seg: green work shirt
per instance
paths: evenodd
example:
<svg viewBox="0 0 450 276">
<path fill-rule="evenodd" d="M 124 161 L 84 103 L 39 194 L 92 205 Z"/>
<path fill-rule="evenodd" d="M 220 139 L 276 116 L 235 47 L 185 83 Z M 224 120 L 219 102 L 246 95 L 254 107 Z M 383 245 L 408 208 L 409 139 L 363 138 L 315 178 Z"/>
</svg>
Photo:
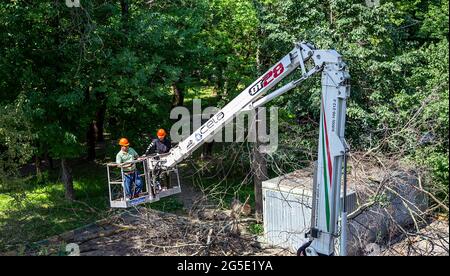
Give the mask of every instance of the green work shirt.
<svg viewBox="0 0 450 276">
<path fill-rule="evenodd" d="M 128 152 L 125 152 L 121 150 L 116 156 L 116 163 L 119 164 L 120 164 L 133 161 L 134 160 L 140 156 L 138 154 L 133 148 L 129 147 Z M 131 165 L 131 166 L 123 168 L 123 171 L 128 172 L 133 171 L 136 169 L 136 165 L 134 164 Z"/>
</svg>

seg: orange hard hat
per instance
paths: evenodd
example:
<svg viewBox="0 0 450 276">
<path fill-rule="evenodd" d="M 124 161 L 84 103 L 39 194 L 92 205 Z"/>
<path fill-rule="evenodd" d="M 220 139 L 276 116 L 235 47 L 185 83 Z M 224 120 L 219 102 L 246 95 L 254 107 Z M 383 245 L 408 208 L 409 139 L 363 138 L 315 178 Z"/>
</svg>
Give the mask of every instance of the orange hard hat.
<svg viewBox="0 0 450 276">
<path fill-rule="evenodd" d="M 165 130 L 164 129 L 160 129 L 157 131 L 157 135 L 158 137 L 161 136 L 165 137 L 167 135 Z"/>
<path fill-rule="evenodd" d="M 122 146 L 129 146 L 129 142 L 127 138 L 121 138 L 119 142 L 119 145 Z"/>
</svg>

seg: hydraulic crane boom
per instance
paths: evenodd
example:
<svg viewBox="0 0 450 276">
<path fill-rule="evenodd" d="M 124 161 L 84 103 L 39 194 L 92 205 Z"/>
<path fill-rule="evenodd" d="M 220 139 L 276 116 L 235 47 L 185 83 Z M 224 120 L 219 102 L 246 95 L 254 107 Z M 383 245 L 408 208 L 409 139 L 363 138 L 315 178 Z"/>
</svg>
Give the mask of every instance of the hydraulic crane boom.
<svg viewBox="0 0 450 276">
<path fill-rule="evenodd" d="M 346 66 L 342 61 L 341 57 L 335 50 L 317 50 L 311 45 L 307 43 L 298 43 L 291 52 L 284 57 L 270 69 L 261 77 L 249 86 L 227 105 L 187 138 L 178 144 L 163 161 L 163 166 L 170 168 L 183 160 L 193 152 L 211 137 L 219 131 L 238 114 L 243 111 L 258 107 L 298 86 L 304 80 L 316 73 L 322 71 L 327 67 L 327 72 L 333 71 L 336 75 L 329 77 L 329 81 L 334 82 L 337 84 L 344 83 L 349 78 L 348 74 L 345 70 Z M 261 97 L 268 91 L 299 67 L 301 68 L 302 74 L 300 79 L 291 82 L 265 97 Z M 311 70 L 307 71 L 305 63 L 311 59 L 313 60 L 314 66 Z M 346 98 L 347 90 L 346 86 L 340 88 L 342 96 Z"/>
<path fill-rule="evenodd" d="M 190 155 L 207 140 L 213 136 L 242 111 L 249 110 L 260 106 L 298 86 L 301 82 L 318 72 L 322 73 L 322 88 L 318 156 L 313 191 L 313 205 L 310 235 L 310 242 L 301 248 L 305 255 L 334 255 L 334 242 L 339 233 L 339 212 L 342 206 L 341 225 L 341 255 L 345 255 L 346 224 L 345 197 L 343 207 L 340 199 L 342 174 L 345 169 L 345 159 L 348 148 L 344 139 L 346 114 L 346 101 L 350 94 L 349 76 L 346 66 L 339 54 L 333 50 L 319 50 L 307 43 L 297 43 L 293 49 L 262 76 L 249 86 L 234 99 L 186 139 L 182 141 L 166 155 L 162 155 L 155 158 L 149 157 L 146 169 L 150 171 L 173 169 L 180 162 Z M 267 92 L 297 68 L 301 69 L 301 77 L 285 85 L 268 95 Z M 306 66 L 307 62 L 311 62 L 312 66 Z"/>
</svg>

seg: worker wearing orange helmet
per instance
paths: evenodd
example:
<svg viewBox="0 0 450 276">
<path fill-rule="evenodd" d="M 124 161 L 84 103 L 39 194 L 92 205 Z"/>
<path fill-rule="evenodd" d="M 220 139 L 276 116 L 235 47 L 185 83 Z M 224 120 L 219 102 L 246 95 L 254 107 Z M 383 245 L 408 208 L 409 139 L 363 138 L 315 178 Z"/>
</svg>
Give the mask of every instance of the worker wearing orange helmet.
<svg viewBox="0 0 450 276">
<path fill-rule="evenodd" d="M 167 138 L 167 134 L 165 130 L 160 128 L 157 132 L 157 136 L 158 138 L 153 139 L 146 151 L 145 154 L 146 155 L 154 153 L 161 154 L 167 153 L 170 151 L 171 147 L 171 143 L 169 139 Z M 161 186 L 161 178 L 162 170 L 159 170 L 155 171 L 156 178 L 156 182 L 155 184 L 157 192 L 158 192 L 164 189 Z"/>
<path fill-rule="evenodd" d="M 131 162 L 139 158 L 138 153 L 134 149 L 130 147 L 130 144 L 127 138 L 121 138 L 119 142 L 121 149 L 116 156 L 116 162 L 122 169 L 123 173 L 125 190 L 126 196 L 130 199 L 138 197 L 141 191 L 143 186 L 141 178 L 136 168 L 136 164 Z M 134 189 L 132 188 L 134 183 Z"/>
<path fill-rule="evenodd" d="M 145 154 L 146 155 L 153 153 L 163 154 L 169 152 L 171 148 L 171 143 L 169 139 L 167 138 L 167 134 L 165 130 L 160 128 L 157 132 L 157 138 L 153 139 L 149 146 L 148 146 L 146 151 Z"/>
</svg>

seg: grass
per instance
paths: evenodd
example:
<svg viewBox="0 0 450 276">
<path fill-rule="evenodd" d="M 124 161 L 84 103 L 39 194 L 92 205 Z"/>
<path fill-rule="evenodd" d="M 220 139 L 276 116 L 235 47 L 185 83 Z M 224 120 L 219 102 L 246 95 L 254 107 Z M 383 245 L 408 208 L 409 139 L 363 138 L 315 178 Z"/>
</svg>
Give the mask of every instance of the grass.
<svg viewBox="0 0 450 276">
<path fill-rule="evenodd" d="M 202 100 L 202 108 L 205 108 L 209 106 L 216 106 L 218 100 L 217 98 L 219 97 L 214 96 L 214 88 L 212 87 L 196 87 L 198 88 L 193 88 L 189 89 L 185 95 L 184 104 L 188 109 L 191 109 L 192 105 L 194 99 L 198 99 Z"/>
<path fill-rule="evenodd" d="M 183 204 L 178 200 L 176 198 L 170 197 L 165 197 L 156 202 L 148 204 L 149 207 L 153 209 L 165 212 L 177 213 L 178 212 L 183 208 Z"/>
<path fill-rule="evenodd" d="M 263 226 L 262 224 L 254 223 L 253 223 L 248 226 L 248 230 L 251 234 L 258 235 L 262 235 L 264 232 Z"/>
<path fill-rule="evenodd" d="M 22 245 L 28 245 L 33 242 L 80 227 L 103 217 L 110 212 L 107 196 L 107 188 L 105 170 L 101 166 L 94 163 L 87 163 L 74 166 L 73 176 L 75 193 L 77 201 L 69 202 L 65 200 L 63 184 L 58 180 L 57 171 L 45 173 L 40 177 L 35 177 L 24 181 L 19 185 L 14 185 L 13 189 L 0 191 L 0 251 L 15 249 Z"/>
<path fill-rule="evenodd" d="M 102 165 L 91 162 L 85 162 L 72 165 L 76 202 L 70 202 L 65 199 L 63 184 L 59 181 L 58 170 L 43 173 L 40 177 L 35 177 L 21 181 L 14 185 L 5 185 L 10 188 L 0 187 L 0 252 L 13 250 L 19 254 L 26 247 L 34 247 L 33 243 L 64 232 L 78 228 L 106 217 L 121 210 L 112 210 L 109 206 L 106 170 Z M 166 197 L 157 202 L 146 205 L 147 207 L 167 212 L 175 212 L 182 209 L 182 203 L 172 197 Z"/>
</svg>

